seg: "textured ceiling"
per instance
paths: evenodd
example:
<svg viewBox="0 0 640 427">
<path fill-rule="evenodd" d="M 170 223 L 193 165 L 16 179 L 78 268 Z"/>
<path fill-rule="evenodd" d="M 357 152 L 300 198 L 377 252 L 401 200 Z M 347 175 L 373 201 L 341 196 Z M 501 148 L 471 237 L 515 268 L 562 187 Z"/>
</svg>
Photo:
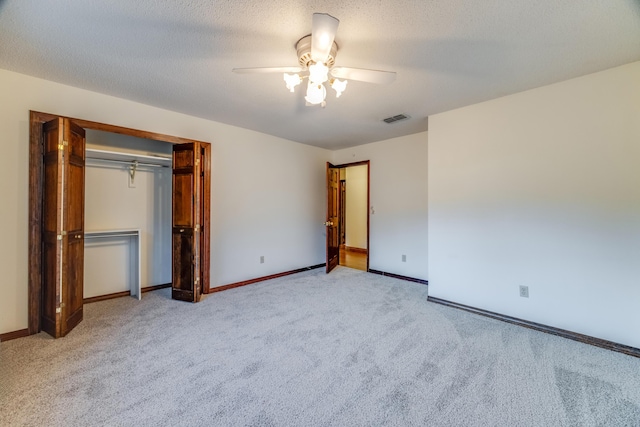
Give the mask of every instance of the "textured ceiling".
<svg viewBox="0 0 640 427">
<path fill-rule="evenodd" d="M 14 71 L 147 104 L 331 149 L 352 146 L 426 130 L 429 115 L 640 60 L 640 2 L 636 0 L 526 1 L 502 0 L 415 0 L 309 1 L 121 0 L 99 1 L 75 0 L 0 0 L 0 68 Z M 340 99 L 329 89 L 326 108 L 304 106 L 302 87 L 293 94 L 286 90 L 281 74 L 243 75 L 232 73 L 232 68 L 297 65 L 295 42 L 310 31 L 313 12 L 326 12 L 340 19 L 336 41 L 339 47 L 335 65 L 397 71 L 397 81 L 386 86 L 351 81 Z M 411 115 L 411 120 L 386 125 L 381 119 L 400 113 Z"/>
</svg>

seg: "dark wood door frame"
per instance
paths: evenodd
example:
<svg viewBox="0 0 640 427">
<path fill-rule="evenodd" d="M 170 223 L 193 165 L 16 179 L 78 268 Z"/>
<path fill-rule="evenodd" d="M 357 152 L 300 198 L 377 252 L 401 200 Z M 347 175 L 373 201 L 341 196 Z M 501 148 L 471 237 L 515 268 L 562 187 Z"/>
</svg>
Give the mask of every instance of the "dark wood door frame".
<svg viewBox="0 0 640 427">
<path fill-rule="evenodd" d="M 203 169 L 206 174 L 210 174 L 210 143 L 168 135 L 145 131 L 42 112 L 30 111 L 29 164 L 29 207 L 28 244 L 28 331 L 30 335 L 41 331 L 41 306 L 43 273 L 42 248 L 42 230 L 43 208 L 42 203 L 44 179 L 43 174 L 43 123 L 59 118 L 69 119 L 82 128 L 126 135 L 141 138 L 177 144 L 195 142 L 206 144 L 207 148 L 207 160 L 203 165 Z M 203 222 L 202 245 L 204 249 L 203 256 L 208 262 L 210 258 L 210 215 L 204 215 Z M 208 293 L 210 285 L 209 280 L 209 267 L 206 267 L 203 276 L 203 293 Z M 210 212 L 210 199 L 207 195 L 204 199 L 206 212 Z"/>
<path fill-rule="evenodd" d="M 366 161 L 361 161 L 350 163 L 334 165 L 333 167 L 342 169 L 348 167 L 366 165 L 367 167 L 367 229 L 366 233 L 367 239 L 367 259 L 366 270 L 369 271 L 370 249 L 370 216 L 371 212 L 370 197 L 370 168 L 371 170 L 370 160 L 364 160 Z"/>
</svg>

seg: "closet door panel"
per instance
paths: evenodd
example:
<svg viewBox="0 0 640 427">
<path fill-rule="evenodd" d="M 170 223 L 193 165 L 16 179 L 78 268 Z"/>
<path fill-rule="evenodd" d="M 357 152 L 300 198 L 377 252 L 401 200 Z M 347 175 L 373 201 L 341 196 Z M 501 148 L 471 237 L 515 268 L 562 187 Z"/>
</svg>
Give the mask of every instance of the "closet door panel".
<svg viewBox="0 0 640 427">
<path fill-rule="evenodd" d="M 43 239 L 43 263 L 44 270 L 42 288 L 42 329 L 56 338 L 65 335 L 82 320 L 82 300 L 84 209 L 84 157 L 85 139 L 84 130 L 67 119 L 58 118 L 44 124 L 43 132 L 44 138 Z"/>
<path fill-rule="evenodd" d="M 43 240 L 43 266 L 44 270 L 42 278 L 43 282 L 41 304 L 41 329 L 54 337 L 61 336 L 57 328 L 59 324 L 59 313 L 56 313 L 56 309 L 59 305 L 59 299 L 58 270 L 56 267 L 59 261 L 58 252 L 59 245 L 55 233 L 52 237 L 45 234 Z"/>
<path fill-rule="evenodd" d="M 194 275 L 193 254 L 193 239 L 190 233 L 173 233 L 173 263 L 174 267 L 173 272 L 173 292 L 180 295 L 177 299 L 193 300 L 190 294 L 193 290 L 193 286 L 195 279 Z"/>
<path fill-rule="evenodd" d="M 55 337 L 61 336 L 61 326 L 62 258 L 62 237 L 63 225 L 62 221 L 63 181 L 63 157 L 64 137 L 63 132 L 64 124 L 63 119 L 59 118 L 43 124 L 44 142 L 44 177 L 43 200 L 43 263 L 42 310 L 41 329 Z"/>
<path fill-rule="evenodd" d="M 85 131 L 70 121 L 65 128 L 66 137 L 68 142 L 66 169 L 68 173 L 65 189 L 65 215 L 67 235 L 66 270 L 67 278 L 64 296 L 63 323 L 63 335 L 69 332 L 81 321 L 83 316 L 84 240 L 85 152 Z"/>
<path fill-rule="evenodd" d="M 185 301 L 196 302 L 200 300 L 201 294 L 200 239 L 200 206 L 201 190 L 200 171 L 201 167 L 200 154 L 200 148 L 198 143 L 173 145 L 173 165 L 172 228 L 172 298 Z"/>
<path fill-rule="evenodd" d="M 190 173 L 182 173 L 176 174 L 174 171 L 173 182 L 173 227 L 183 227 L 192 228 L 194 220 L 193 203 L 194 188 L 193 175 Z"/>
<path fill-rule="evenodd" d="M 200 143 L 201 165 L 200 182 L 201 188 L 200 223 L 200 252 L 201 290 L 204 295 L 210 291 L 210 209 L 211 199 L 210 195 L 211 184 L 210 180 L 211 166 L 211 145 L 206 143 Z"/>
</svg>

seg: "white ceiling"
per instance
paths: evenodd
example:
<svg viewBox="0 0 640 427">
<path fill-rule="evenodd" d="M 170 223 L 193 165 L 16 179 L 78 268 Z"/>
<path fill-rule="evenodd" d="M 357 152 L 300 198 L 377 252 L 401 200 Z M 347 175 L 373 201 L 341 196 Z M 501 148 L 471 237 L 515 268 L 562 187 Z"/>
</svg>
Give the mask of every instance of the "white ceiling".
<svg viewBox="0 0 640 427">
<path fill-rule="evenodd" d="M 570 1 L 548 0 L 351 0 L 312 1 L 120 0 L 98 1 L 76 0 L 0 0 L 0 67 L 38 77 L 330 149 L 348 147 L 426 130 L 429 115 L 640 60 L 640 0 L 592 0 Z M 281 74 L 243 75 L 232 73 L 232 68 L 297 65 L 295 42 L 310 32 L 313 12 L 326 12 L 341 20 L 336 39 L 339 49 L 335 65 L 397 71 L 397 81 L 385 86 L 351 81 L 340 99 L 329 89 L 326 108 L 305 106 L 300 85 L 294 95 L 287 91 Z M 411 120 L 390 124 L 382 123 L 383 118 L 401 113 L 411 115 Z"/>
</svg>

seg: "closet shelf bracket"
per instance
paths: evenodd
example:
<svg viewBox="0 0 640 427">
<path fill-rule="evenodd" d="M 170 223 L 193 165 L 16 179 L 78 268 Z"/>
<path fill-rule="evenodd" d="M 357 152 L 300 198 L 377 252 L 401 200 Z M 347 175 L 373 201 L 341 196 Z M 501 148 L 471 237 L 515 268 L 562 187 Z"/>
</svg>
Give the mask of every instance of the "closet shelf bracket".
<svg viewBox="0 0 640 427">
<path fill-rule="evenodd" d="M 135 160 L 133 161 L 132 161 L 129 172 L 130 174 L 131 184 L 134 184 L 134 180 L 136 171 L 138 167 L 138 162 L 139 161 Z"/>
</svg>

